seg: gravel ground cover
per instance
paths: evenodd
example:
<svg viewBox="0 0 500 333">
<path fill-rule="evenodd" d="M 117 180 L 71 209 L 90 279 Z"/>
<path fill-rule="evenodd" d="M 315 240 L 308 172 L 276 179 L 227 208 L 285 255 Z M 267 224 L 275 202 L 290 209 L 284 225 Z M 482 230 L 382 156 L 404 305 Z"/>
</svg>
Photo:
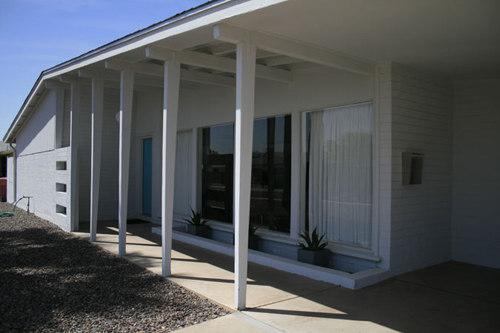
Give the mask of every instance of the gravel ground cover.
<svg viewBox="0 0 500 333">
<path fill-rule="evenodd" d="M 101 249 L 88 242 L 63 231 L 50 223 L 24 211 L 19 209 L 13 217 L 0 217 L 0 332 L 160 332 L 171 331 L 228 314 L 226 310 L 165 279 Z M 12 211 L 12 205 L 0 202 L 0 212 Z"/>
</svg>

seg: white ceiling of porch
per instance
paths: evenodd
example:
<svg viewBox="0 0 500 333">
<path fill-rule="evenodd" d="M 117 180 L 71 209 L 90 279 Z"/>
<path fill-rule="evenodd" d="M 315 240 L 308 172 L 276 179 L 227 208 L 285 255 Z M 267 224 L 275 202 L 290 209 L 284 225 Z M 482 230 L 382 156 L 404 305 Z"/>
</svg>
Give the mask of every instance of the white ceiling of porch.
<svg viewBox="0 0 500 333">
<path fill-rule="evenodd" d="M 500 76 L 500 0 L 425 0 L 411 1 L 389 0 L 290 0 L 280 4 L 258 11 L 229 19 L 225 22 L 259 31 L 323 47 L 363 59 L 374 61 L 392 60 L 398 62 L 454 79 L 473 78 L 491 78 Z"/>
</svg>

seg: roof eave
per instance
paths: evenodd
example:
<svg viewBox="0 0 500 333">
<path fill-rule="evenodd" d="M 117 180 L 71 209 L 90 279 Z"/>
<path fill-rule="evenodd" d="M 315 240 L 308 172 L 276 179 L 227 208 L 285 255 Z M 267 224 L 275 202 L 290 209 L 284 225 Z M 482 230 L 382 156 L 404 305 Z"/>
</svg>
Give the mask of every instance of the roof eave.
<svg viewBox="0 0 500 333">
<path fill-rule="evenodd" d="M 159 30 L 164 31 L 168 31 L 171 25 L 182 25 L 182 21 L 189 19 L 192 21 L 198 14 L 201 18 L 208 11 L 231 2 L 239 2 L 244 3 L 244 0 L 212 0 L 203 4 L 188 11 L 173 16 L 161 22 L 121 38 L 84 54 L 43 71 L 41 73 L 10 126 L 3 138 L 3 142 L 12 143 L 15 139 L 17 133 L 20 128 L 16 130 L 16 127 L 21 127 L 19 120 L 27 111 L 28 106 L 38 90 L 43 88 L 43 81 L 50 78 L 58 76 L 73 70 L 75 66 L 83 67 L 91 63 L 101 61 L 96 57 L 103 55 L 124 45 L 153 36 L 158 33 Z M 202 26 L 195 26 L 171 35 L 174 36 L 185 32 L 199 28 Z M 280 2 L 285 0 L 272 0 L 269 5 Z M 207 26 L 216 22 L 206 22 Z M 125 52 L 127 50 L 122 50 L 116 54 Z M 224 20 L 222 16 L 219 21 Z M 152 43 L 154 40 L 147 42 Z M 107 56 L 112 58 L 113 55 Z"/>
</svg>

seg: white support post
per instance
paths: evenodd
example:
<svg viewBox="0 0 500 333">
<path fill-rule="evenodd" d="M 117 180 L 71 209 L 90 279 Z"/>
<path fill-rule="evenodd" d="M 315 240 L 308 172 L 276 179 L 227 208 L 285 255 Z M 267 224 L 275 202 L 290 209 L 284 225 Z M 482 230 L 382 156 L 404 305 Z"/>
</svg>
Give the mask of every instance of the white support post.
<svg viewBox="0 0 500 333">
<path fill-rule="evenodd" d="M 126 237 L 127 219 L 128 197 L 129 172 L 130 156 L 131 130 L 133 93 L 134 83 L 134 72 L 127 70 L 121 70 L 120 95 L 120 126 L 119 149 L 119 255 L 122 256 L 126 254 Z"/>
<path fill-rule="evenodd" d="M 163 108 L 162 158 L 162 275 L 166 277 L 171 275 L 172 228 L 173 224 L 173 215 L 174 193 L 175 171 L 177 124 L 180 79 L 180 62 L 176 60 L 166 60 L 164 66 L 164 85 Z"/>
<path fill-rule="evenodd" d="M 90 205 L 90 241 L 92 242 L 96 241 L 96 234 L 98 213 L 99 193 L 100 178 L 101 156 L 102 134 L 103 110 L 104 86 L 104 80 L 101 78 L 92 78 L 92 124 L 91 147 L 91 182 Z"/>
<path fill-rule="evenodd" d="M 71 231 L 79 231 L 79 212 L 78 208 L 79 204 L 78 185 L 78 174 L 79 170 L 78 165 L 78 152 L 80 129 L 79 131 L 81 104 L 81 83 L 77 80 L 71 82 L 71 100 L 70 123 L 70 204 L 69 211 Z"/>
<path fill-rule="evenodd" d="M 236 111 L 235 126 L 234 184 L 234 213 L 235 239 L 235 305 L 237 310 L 243 310 L 246 306 L 246 295 L 248 260 L 248 244 L 250 201 L 253 133 L 254 111 L 255 83 L 256 53 L 256 47 L 247 41 L 237 43 Z"/>
</svg>

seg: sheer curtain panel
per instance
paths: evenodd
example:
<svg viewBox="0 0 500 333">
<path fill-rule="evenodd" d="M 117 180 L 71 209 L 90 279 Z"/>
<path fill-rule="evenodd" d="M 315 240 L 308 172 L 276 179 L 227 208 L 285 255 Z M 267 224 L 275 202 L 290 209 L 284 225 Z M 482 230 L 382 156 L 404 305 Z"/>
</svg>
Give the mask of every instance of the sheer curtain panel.
<svg viewBox="0 0 500 333">
<path fill-rule="evenodd" d="M 364 247 L 371 247 L 372 209 L 372 131 L 372 124 L 373 120 L 371 103 L 364 103 L 350 106 L 331 108 L 311 113 L 309 155 L 309 227 L 311 231 L 317 227 L 320 233 L 325 233 L 329 241 Z"/>
<path fill-rule="evenodd" d="M 192 139 L 192 132 L 188 131 L 189 132 L 181 132 L 177 134 L 176 157 L 175 182 L 174 195 L 174 215 L 185 216 L 191 216 L 190 206 L 190 202 L 192 187 L 192 173 L 191 171 L 193 167 L 191 159 Z"/>
</svg>

